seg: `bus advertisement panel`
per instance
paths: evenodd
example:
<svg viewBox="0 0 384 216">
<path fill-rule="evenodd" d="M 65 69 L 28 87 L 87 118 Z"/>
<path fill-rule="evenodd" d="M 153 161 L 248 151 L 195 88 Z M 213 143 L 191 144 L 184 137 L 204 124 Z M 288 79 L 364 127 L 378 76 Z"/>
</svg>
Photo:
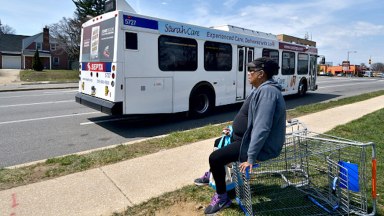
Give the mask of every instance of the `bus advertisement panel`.
<svg viewBox="0 0 384 216">
<path fill-rule="evenodd" d="M 112 62 L 113 58 L 114 49 L 115 27 L 115 18 L 109 19 L 94 25 L 83 28 L 83 34 L 82 49 L 81 58 L 82 62 Z"/>
</svg>

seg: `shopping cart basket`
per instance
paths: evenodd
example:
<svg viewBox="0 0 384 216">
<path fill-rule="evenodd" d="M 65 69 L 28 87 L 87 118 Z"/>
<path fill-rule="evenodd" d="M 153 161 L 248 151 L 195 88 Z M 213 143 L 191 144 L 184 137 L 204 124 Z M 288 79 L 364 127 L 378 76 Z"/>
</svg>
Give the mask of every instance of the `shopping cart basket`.
<svg viewBox="0 0 384 216">
<path fill-rule="evenodd" d="M 363 143 L 332 136 L 310 132 L 303 124 L 297 121 L 292 121 L 287 125 L 286 140 L 280 155 L 276 158 L 256 164 L 251 171 L 240 173 L 237 162 L 234 166 L 234 180 L 236 187 L 236 200 L 246 215 L 347 215 L 351 214 L 364 215 L 374 215 L 376 211 L 376 160 L 374 143 Z"/>
</svg>

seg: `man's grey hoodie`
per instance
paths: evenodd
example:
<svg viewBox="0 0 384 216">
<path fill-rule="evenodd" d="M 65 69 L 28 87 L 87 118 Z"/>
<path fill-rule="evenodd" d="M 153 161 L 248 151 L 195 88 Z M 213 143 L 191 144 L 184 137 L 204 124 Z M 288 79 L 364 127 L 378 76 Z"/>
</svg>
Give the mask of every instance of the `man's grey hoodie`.
<svg viewBox="0 0 384 216">
<path fill-rule="evenodd" d="M 263 161 L 277 157 L 280 153 L 285 140 L 286 124 L 286 107 L 284 99 L 281 92 L 281 86 L 271 78 L 260 85 L 258 88 L 253 90 L 250 95 L 251 99 L 248 112 L 248 125 L 242 141 L 239 159 L 242 162 L 246 161 L 251 164 L 253 164 L 258 161 Z"/>
</svg>

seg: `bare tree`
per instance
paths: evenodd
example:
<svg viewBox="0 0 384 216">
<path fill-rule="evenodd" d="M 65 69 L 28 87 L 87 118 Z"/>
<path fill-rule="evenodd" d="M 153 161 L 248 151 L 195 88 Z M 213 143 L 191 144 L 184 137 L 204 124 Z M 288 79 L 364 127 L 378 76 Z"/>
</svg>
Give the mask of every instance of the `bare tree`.
<svg viewBox="0 0 384 216">
<path fill-rule="evenodd" d="M 371 70 L 374 71 L 380 72 L 384 72 L 384 64 L 379 62 L 375 63 L 374 62 L 371 66 Z"/>
<path fill-rule="evenodd" d="M 51 25 L 50 28 L 50 32 L 52 36 L 56 39 L 60 47 L 61 47 L 66 51 L 69 56 L 70 60 L 78 60 L 79 58 L 80 47 L 81 29 L 81 21 L 75 18 L 69 18 L 63 17 L 61 21 L 59 23 Z"/>
<path fill-rule="evenodd" d="M 62 20 L 58 23 L 51 25 L 50 28 L 51 35 L 56 39 L 59 44 L 68 54 L 71 60 L 78 60 L 80 51 L 81 29 L 81 24 L 88 19 L 87 15 L 96 16 L 102 14 L 106 0 L 72 0 L 76 6 L 76 10 L 74 13 L 74 18 L 69 18 L 63 17 Z"/>
<path fill-rule="evenodd" d="M 15 30 L 11 27 L 7 25 L 3 25 L 1 21 L 1 18 L 0 21 L 0 34 L 15 34 Z"/>
</svg>

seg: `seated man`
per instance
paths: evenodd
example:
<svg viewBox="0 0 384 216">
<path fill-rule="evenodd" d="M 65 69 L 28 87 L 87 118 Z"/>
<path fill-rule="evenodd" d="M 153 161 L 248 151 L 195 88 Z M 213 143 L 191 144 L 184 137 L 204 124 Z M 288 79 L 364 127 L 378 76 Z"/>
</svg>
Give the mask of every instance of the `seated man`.
<svg viewBox="0 0 384 216">
<path fill-rule="evenodd" d="M 209 158 L 210 168 L 216 184 L 216 192 L 212 199 L 210 204 L 205 210 L 205 214 L 213 214 L 231 205 L 231 201 L 228 197 L 226 190 L 225 173 L 225 165 L 237 161 L 242 162 L 239 167 L 241 172 L 245 172 L 245 168 L 251 168 L 258 161 L 264 161 L 278 156 L 280 153 L 285 140 L 286 118 L 285 102 L 281 92 L 281 86 L 271 78 L 277 73 L 279 67 L 277 63 L 268 58 L 263 57 L 255 60 L 247 64 L 248 68 L 248 79 L 254 88 L 236 116 L 233 123 L 233 134 L 234 140 L 231 144 L 212 152 Z M 235 138 L 236 131 L 241 133 Z"/>
</svg>

